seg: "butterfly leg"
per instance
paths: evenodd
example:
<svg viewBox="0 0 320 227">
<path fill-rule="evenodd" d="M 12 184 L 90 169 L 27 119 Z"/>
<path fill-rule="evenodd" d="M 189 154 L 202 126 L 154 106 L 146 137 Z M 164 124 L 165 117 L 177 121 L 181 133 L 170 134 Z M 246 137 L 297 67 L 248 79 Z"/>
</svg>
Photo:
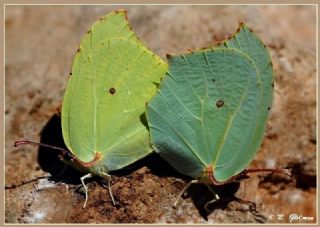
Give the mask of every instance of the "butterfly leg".
<svg viewBox="0 0 320 227">
<path fill-rule="evenodd" d="M 85 208 L 88 198 L 88 189 L 84 182 L 85 179 L 91 178 L 94 176 L 90 173 L 87 174 L 80 178 L 81 181 L 85 191 L 85 202 L 83 206 L 83 208 Z"/>
<path fill-rule="evenodd" d="M 207 186 L 211 193 L 212 192 L 214 196 L 214 199 L 211 200 L 206 203 L 204 207 L 207 212 L 210 213 L 210 210 L 208 208 L 209 205 L 218 201 L 220 198 L 219 196 L 213 188 L 209 185 L 207 185 Z"/>
<path fill-rule="evenodd" d="M 192 184 L 198 183 L 198 180 L 191 180 L 183 189 L 178 196 L 178 197 L 173 206 L 176 207 L 177 207 L 177 205 L 180 199 L 184 193 L 190 186 Z"/>
<path fill-rule="evenodd" d="M 107 180 L 108 184 L 108 188 L 109 194 L 112 200 L 114 207 L 116 204 L 113 196 L 112 189 L 110 184 L 111 180 L 111 176 L 110 175 L 106 173 L 102 173 L 102 177 Z"/>
</svg>

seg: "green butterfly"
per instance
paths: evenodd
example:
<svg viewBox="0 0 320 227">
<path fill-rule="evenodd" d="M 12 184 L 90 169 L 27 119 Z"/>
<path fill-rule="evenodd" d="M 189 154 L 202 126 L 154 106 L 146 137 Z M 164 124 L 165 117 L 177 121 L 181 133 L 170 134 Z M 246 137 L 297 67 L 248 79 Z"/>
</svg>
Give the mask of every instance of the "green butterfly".
<svg viewBox="0 0 320 227">
<path fill-rule="evenodd" d="M 204 49 L 178 56 L 168 56 L 169 70 L 158 91 L 154 98 L 148 103 L 146 112 L 150 130 L 151 141 L 155 151 L 181 173 L 196 179 L 189 183 L 181 193 L 175 205 L 184 191 L 193 183 L 201 183 L 217 185 L 223 184 L 233 181 L 250 172 L 263 171 L 281 172 L 290 175 L 290 171 L 283 169 L 251 169 L 245 170 L 253 159 L 262 142 L 273 98 L 273 72 L 271 58 L 265 46 L 257 36 L 251 32 L 249 28 L 242 24 L 235 35 L 231 39 L 216 47 Z"/>
</svg>

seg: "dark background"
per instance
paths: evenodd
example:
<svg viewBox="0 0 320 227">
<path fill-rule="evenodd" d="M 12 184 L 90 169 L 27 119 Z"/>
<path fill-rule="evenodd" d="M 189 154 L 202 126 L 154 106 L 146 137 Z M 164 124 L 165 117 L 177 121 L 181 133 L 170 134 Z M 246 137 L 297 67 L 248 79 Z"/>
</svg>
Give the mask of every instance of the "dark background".
<svg viewBox="0 0 320 227">
<path fill-rule="evenodd" d="M 291 213 L 315 218 L 316 212 L 316 32 L 316 13 L 315 6 L 228 6 L 6 6 L 5 19 L 5 86 L 6 164 L 5 168 L 6 186 L 6 223 L 55 223 L 72 222 L 81 223 L 138 222 L 142 223 L 263 222 L 288 222 Z M 174 210 L 172 205 L 180 191 L 189 179 L 182 177 L 155 154 L 121 171 L 114 173 L 112 185 L 115 197 L 118 202 L 117 207 L 113 207 L 107 191 L 98 178 L 88 182 L 89 200 L 86 209 L 82 209 L 84 199 L 77 173 L 68 168 L 62 175 L 58 175 L 64 166 L 58 162 L 56 151 L 25 145 L 18 148 L 13 147 L 14 141 L 23 138 L 63 146 L 59 117 L 57 113 L 62 102 L 64 91 L 74 55 L 82 37 L 91 25 L 100 17 L 116 9 L 127 8 L 129 21 L 133 29 L 148 47 L 164 59 L 166 53 L 175 54 L 183 53 L 189 48 L 197 48 L 213 45 L 233 34 L 241 21 L 247 23 L 267 45 L 272 57 L 275 75 L 275 98 L 262 147 L 250 167 L 270 167 L 288 168 L 293 171 L 294 177 L 290 178 L 280 175 L 258 174 L 237 184 L 217 188 L 223 200 L 209 207 L 214 211 L 207 213 L 202 206 L 213 197 L 203 185 L 193 186 L 180 202 L 180 206 Z M 51 177 L 16 186 L 22 183 L 47 174 L 49 172 Z M 252 201 L 257 207 L 243 203 L 239 199 Z M 284 215 L 283 220 L 276 220 L 280 214 Z"/>
</svg>

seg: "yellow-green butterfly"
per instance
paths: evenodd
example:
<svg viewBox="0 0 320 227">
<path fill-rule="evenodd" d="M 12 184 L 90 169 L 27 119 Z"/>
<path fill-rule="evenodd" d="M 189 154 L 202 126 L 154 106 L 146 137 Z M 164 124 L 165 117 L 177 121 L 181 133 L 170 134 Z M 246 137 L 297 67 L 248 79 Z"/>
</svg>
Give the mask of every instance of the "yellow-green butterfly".
<svg viewBox="0 0 320 227">
<path fill-rule="evenodd" d="M 167 70 L 167 64 L 145 47 L 130 28 L 125 11 L 115 11 L 103 17 L 92 26 L 84 37 L 76 54 L 74 60 L 64 97 L 61 116 L 62 120 L 62 130 L 64 141 L 69 151 L 60 150 L 70 158 L 67 162 L 79 170 L 88 173 L 81 178 L 81 180 L 86 192 L 85 208 L 87 202 L 88 194 L 84 180 L 96 175 L 107 179 L 111 199 L 115 204 L 110 185 L 110 176 L 107 172 L 120 169 L 142 158 L 152 151 L 149 140 L 149 135 L 146 124 L 144 121 L 145 103 L 151 99 L 157 90 L 156 86 Z M 16 145 L 31 143 L 31 141 L 18 141 Z"/>
</svg>

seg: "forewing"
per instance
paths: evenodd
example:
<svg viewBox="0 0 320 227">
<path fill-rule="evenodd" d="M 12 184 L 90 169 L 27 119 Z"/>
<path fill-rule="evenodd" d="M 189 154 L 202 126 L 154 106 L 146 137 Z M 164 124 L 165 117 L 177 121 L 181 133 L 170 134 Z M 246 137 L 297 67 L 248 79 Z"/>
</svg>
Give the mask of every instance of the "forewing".
<svg viewBox="0 0 320 227">
<path fill-rule="evenodd" d="M 167 70 L 167 65 L 144 46 L 131 30 L 126 19 L 125 12 L 112 13 L 102 18 L 92 26 L 88 33 L 81 43 L 79 51 L 76 55 L 65 94 L 62 110 L 62 120 L 63 136 L 67 146 L 81 161 L 86 162 L 92 161 L 97 151 L 103 155 L 102 159 L 109 170 L 119 169 L 133 162 L 151 152 L 148 133 L 144 119 L 145 103 L 150 100 L 156 90 L 156 85 Z"/>
</svg>

